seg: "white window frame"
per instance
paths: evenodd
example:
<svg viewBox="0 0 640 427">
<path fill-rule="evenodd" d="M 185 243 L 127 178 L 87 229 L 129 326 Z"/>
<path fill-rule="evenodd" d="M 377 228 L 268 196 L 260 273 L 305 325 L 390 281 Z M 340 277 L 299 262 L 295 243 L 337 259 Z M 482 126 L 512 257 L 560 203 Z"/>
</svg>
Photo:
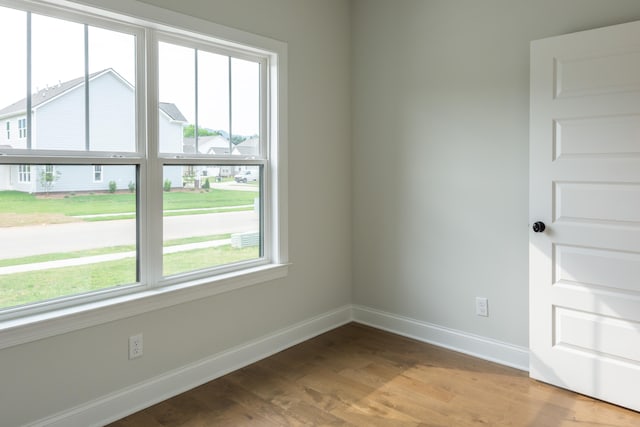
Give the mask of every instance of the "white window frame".
<svg viewBox="0 0 640 427">
<path fill-rule="evenodd" d="M 21 183 L 31 183 L 31 165 L 29 164 L 19 164 L 18 167 L 18 182 Z"/>
<path fill-rule="evenodd" d="M 6 121 L 6 127 L 5 125 L 6 131 L 6 136 L 7 140 L 10 140 L 11 138 L 11 123 L 10 121 Z"/>
<path fill-rule="evenodd" d="M 25 118 L 22 118 L 18 119 L 18 128 L 19 138 L 22 139 L 27 137 L 27 119 Z"/>
<path fill-rule="evenodd" d="M 246 287 L 286 276 L 288 272 L 287 156 L 287 47 L 285 43 L 142 3 L 116 0 L 94 0 L 91 7 L 62 0 L 0 0 L 0 6 L 18 8 L 118 30 L 126 29 L 137 34 L 145 55 L 137 57 L 137 123 L 141 124 L 137 130 L 138 150 L 134 153 L 116 153 L 108 157 L 103 153 L 81 152 L 55 152 L 36 150 L 8 150 L 0 153 L 3 164 L 94 164 L 97 159 L 104 165 L 138 165 L 140 178 L 138 183 L 139 205 L 143 207 L 139 212 L 140 258 L 147 261 L 141 263 L 140 283 L 115 289 L 110 289 L 2 311 L 0 315 L 0 349 L 43 338 Z M 267 100 L 264 127 L 261 133 L 266 161 L 239 158 L 227 159 L 203 155 L 167 155 L 158 153 L 158 122 L 157 67 L 152 65 L 145 76 L 144 64 L 157 64 L 157 39 L 166 37 L 219 48 L 236 56 L 243 54 L 264 59 Z M 151 263 L 162 259 L 162 195 L 162 165 L 187 164 L 201 165 L 264 164 L 263 196 L 265 257 L 257 262 L 247 262 L 240 267 L 213 269 L 163 279 L 161 268 Z"/>
<path fill-rule="evenodd" d="M 104 170 L 103 165 L 93 165 L 92 172 L 93 183 L 102 183 L 103 181 L 103 176 Z M 96 179 L 96 174 L 99 174 L 99 179 Z"/>
</svg>

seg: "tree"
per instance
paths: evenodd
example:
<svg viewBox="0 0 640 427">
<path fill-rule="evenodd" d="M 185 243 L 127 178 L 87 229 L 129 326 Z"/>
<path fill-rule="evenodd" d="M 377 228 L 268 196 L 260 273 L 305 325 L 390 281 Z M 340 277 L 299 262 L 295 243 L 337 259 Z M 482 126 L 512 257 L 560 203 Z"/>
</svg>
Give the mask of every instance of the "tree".
<svg viewBox="0 0 640 427">
<path fill-rule="evenodd" d="M 248 138 L 243 136 L 237 135 L 232 135 L 231 140 L 231 142 L 235 145 L 237 145 L 243 142 Z"/>
<path fill-rule="evenodd" d="M 56 181 L 58 181 L 62 175 L 60 171 L 55 171 L 55 167 L 52 165 L 44 165 L 40 171 L 39 176 L 39 181 L 40 185 L 47 195 L 52 189 Z"/>
<path fill-rule="evenodd" d="M 183 129 L 183 136 L 186 138 L 193 138 L 195 135 L 195 124 L 188 124 Z M 216 136 L 220 135 L 220 132 L 212 130 L 206 128 L 198 127 L 198 136 Z"/>
</svg>

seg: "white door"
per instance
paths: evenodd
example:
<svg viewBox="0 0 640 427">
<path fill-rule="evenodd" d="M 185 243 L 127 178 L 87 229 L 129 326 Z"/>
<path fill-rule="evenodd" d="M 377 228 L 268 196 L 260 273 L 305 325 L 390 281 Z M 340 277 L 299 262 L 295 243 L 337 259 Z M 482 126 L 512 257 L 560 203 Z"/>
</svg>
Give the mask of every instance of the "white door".
<svg viewBox="0 0 640 427">
<path fill-rule="evenodd" d="M 640 411 L 640 22 L 627 24 L 535 41 L 531 45 L 530 190 L 530 374 L 533 378 Z M 539 221 L 546 225 L 545 231 L 533 232 L 533 224 Z"/>
</svg>

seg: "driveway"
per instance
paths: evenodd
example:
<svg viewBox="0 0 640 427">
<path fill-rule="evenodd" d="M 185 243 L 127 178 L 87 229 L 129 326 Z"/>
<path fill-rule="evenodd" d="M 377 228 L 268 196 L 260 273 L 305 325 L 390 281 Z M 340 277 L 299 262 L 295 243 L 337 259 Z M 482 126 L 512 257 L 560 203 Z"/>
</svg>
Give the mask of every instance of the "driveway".
<svg viewBox="0 0 640 427">
<path fill-rule="evenodd" d="M 115 220 L 113 221 L 81 222 L 49 225 L 0 228 L 0 259 L 15 258 L 33 255 L 61 252 L 67 252 L 122 245 L 131 245 L 136 243 L 136 220 Z M 205 235 L 233 233 L 258 230 L 259 226 L 258 214 L 253 211 L 240 211 L 195 215 L 172 216 L 164 218 L 164 239 L 173 239 Z"/>
</svg>

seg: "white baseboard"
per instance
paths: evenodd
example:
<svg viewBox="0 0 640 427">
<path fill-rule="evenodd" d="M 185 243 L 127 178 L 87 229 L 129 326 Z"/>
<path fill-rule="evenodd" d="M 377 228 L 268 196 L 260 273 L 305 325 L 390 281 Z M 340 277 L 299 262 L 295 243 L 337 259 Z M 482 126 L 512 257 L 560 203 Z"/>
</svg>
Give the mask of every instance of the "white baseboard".
<svg viewBox="0 0 640 427">
<path fill-rule="evenodd" d="M 373 309 L 368 307 L 347 305 L 304 321 L 194 363 L 168 372 L 148 380 L 29 424 L 28 427 L 74 427 L 101 426 L 124 417 L 255 362 L 304 341 L 353 321 L 498 363 L 528 371 L 529 350 L 521 347 Z"/>
<path fill-rule="evenodd" d="M 301 322 L 258 339 L 164 374 L 146 381 L 35 422 L 28 426 L 35 427 L 101 426 L 119 419 L 250 364 L 304 341 L 352 321 L 351 306 L 349 305 Z"/>
<path fill-rule="evenodd" d="M 353 305 L 353 321 L 360 323 L 449 349 L 522 370 L 529 371 L 529 348 L 522 347 L 448 328 L 362 306 Z"/>
</svg>

